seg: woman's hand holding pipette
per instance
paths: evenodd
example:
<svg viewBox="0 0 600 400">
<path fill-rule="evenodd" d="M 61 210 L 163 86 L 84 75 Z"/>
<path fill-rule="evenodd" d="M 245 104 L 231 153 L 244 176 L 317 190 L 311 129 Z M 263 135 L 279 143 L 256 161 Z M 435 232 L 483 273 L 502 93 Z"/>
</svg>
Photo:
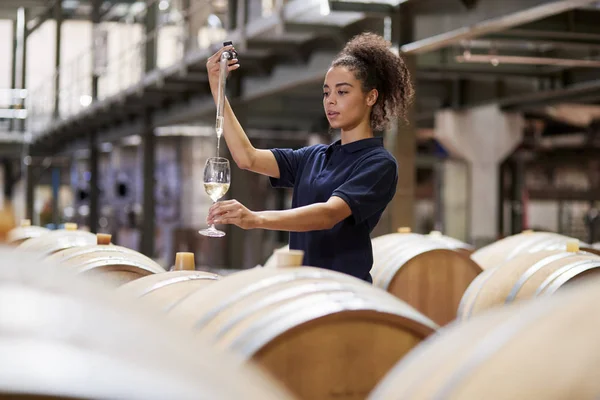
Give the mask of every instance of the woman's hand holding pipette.
<svg viewBox="0 0 600 400">
<path fill-rule="evenodd" d="M 222 48 L 210 57 L 208 59 L 206 64 L 211 92 L 216 102 L 216 98 L 218 94 L 218 89 L 220 77 L 220 64 L 221 54 L 225 51 L 234 50 L 234 46 L 227 46 Z M 228 72 L 238 69 L 240 65 L 237 58 L 228 60 Z"/>
</svg>

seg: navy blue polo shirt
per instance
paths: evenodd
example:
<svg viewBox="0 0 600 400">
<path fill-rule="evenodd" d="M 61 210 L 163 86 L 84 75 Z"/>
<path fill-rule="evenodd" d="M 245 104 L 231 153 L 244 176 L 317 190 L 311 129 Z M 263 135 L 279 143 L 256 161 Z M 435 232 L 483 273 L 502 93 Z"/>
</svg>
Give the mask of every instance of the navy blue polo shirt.
<svg viewBox="0 0 600 400">
<path fill-rule="evenodd" d="M 361 279 L 371 282 L 370 270 L 373 262 L 373 258 L 370 234 L 378 222 L 382 213 L 395 194 L 398 177 L 397 163 L 393 156 L 383 147 L 383 139 L 378 136 L 342 145 L 339 140 L 329 145 L 320 144 L 297 149 L 271 149 L 279 165 L 280 179 L 271 178 L 272 187 L 294 187 L 292 204 L 294 208 L 327 201 L 332 196 L 340 197 L 349 205 L 352 215 L 335 225 L 332 229 L 306 232 L 290 232 L 290 249 L 296 249 L 305 251 L 304 264 L 346 273 Z"/>
</svg>

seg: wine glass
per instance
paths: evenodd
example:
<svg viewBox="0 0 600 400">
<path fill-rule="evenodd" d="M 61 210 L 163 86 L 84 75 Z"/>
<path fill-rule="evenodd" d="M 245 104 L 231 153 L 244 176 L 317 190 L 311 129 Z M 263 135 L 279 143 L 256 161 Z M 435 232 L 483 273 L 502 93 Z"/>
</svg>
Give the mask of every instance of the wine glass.
<svg viewBox="0 0 600 400">
<path fill-rule="evenodd" d="M 220 198 L 226 194 L 230 186 L 230 163 L 226 158 L 218 157 L 210 157 L 206 162 L 204 170 L 204 187 L 206 192 L 213 201 L 213 202 L 217 202 Z M 225 236 L 225 232 L 216 229 L 213 223 L 209 228 L 199 231 L 200 234 L 211 237 L 220 237 Z"/>
</svg>

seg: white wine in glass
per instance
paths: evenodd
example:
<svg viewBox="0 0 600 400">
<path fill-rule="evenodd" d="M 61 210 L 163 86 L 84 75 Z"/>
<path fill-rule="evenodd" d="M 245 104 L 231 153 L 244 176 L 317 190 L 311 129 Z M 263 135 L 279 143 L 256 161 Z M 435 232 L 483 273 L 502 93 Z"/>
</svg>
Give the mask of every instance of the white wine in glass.
<svg viewBox="0 0 600 400">
<path fill-rule="evenodd" d="M 230 166 L 229 162 L 226 158 L 218 157 L 212 157 L 207 160 L 204 171 L 204 183 L 205 191 L 214 202 L 216 202 L 227 193 L 230 186 Z M 199 231 L 200 234 L 211 237 L 220 237 L 225 236 L 225 232 L 216 229 L 213 223 L 209 228 Z"/>
</svg>

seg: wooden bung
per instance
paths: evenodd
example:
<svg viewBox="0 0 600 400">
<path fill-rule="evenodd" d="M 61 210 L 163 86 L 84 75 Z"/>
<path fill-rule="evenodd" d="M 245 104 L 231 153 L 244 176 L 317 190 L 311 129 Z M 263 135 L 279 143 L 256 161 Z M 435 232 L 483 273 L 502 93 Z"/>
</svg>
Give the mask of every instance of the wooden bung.
<svg viewBox="0 0 600 400">
<path fill-rule="evenodd" d="M 176 255 L 175 263 L 172 271 L 195 271 L 195 262 L 194 253 L 190 252 L 177 252 Z"/>
<path fill-rule="evenodd" d="M 579 240 L 577 239 L 570 239 L 566 241 L 566 251 L 572 253 L 578 252 L 580 250 L 579 245 Z"/>
<path fill-rule="evenodd" d="M 100 245 L 110 245 L 111 243 L 112 236 L 113 235 L 109 234 L 98 233 L 97 235 L 96 233 L 97 240 L 97 244 Z"/>
<path fill-rule="evenodd" d="M 77 230 L 78 226 L 76 223 L 65 223 L 64 225 L 64 229 L 67 230 L 72 231 Z"/>
<path fill-rule="evenodd" d="M 303 265 L 304 251 L 300 250 L 276 250 L 275 255 L 276 263 L 277 267 L 298 267 Z"/>
<path fill-rule="evenodd" d="M 410 227 L 401 227 L 397 229 L 397 232 L 400 233 L 411 233 L 411 231 L 412 231 Z"/>
</svg>

